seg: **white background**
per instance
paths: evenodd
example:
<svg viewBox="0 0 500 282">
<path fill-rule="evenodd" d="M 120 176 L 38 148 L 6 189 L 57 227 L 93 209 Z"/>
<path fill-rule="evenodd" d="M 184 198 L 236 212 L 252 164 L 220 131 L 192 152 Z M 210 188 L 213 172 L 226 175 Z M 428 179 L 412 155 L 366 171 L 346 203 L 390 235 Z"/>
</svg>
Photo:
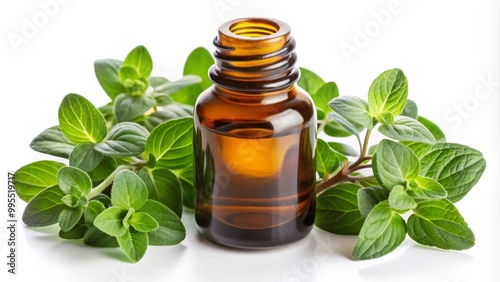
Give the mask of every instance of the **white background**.
<svg viewBox="0 0 500 282">
<path fill-rule="evenodd" d="M 299 64 L 316 72 L 328 81 L 336 81 L 342 95 L 356 95 L 365 97 L 371 81 L 384 70 L 396 67 L 403 69 L 409 80 L 409 96 L 419 104 L 420 114 L 433 120 L 443 128 L 449 141 L 466 144 L 483 151 L 488 165 L 480 183 L 457 205 L 476 235 L 476 246 L 464 252 L 445 251 L 419 246 L 408 238 L 395 252 L 377 260 L 356 262 L 349 258 L 356 238 L 332 235 L 317 229 L 303 241 L 280 249 L 252 252 L 221 248 L 205 241 L 197 234 L 191 213 L 184 216 L 189 235 L 181 245 L 170 247 L 151 247 L 139 264 L 127 263 L 119 249 L 94 249 L 77 242 L 59 240 L 54 229 L 46 229 L 41 232 L 28 229 L 20 222 L 17 235 L 18 251 L 18 276 L 6 275 L 7 229 L 0 227 L 0 273 L 10 281 L 413 281 L 500 281 L 499 175 L 499 35 L 499 2 L 494 0 L 474 1 L 416 1 L 402 0 L 352 1 L 228 0 L 142 1 L 93 1 L 61 0 L 47 12 L 40 3 L 55 2 L 50 0 L 2 1 L 0 5 L 0 69 L 2 158 L 1 169 L 5 182 L 7 172 L 33 161 L 50 158 L 30 150 L 29 143 L 36 134 L 57 123 L 57 109 L 62 98 L 69 92 L 82 94 L 98 106 L 108 102 L 93 73 L 93 60 L 101 58 L 123 58 L 135 45 L 144 44 L 150 51 L 155 63 L 154 74 L 174 79 L 180 78 L 185 58 L 196 46 L 204 46 L 213 52 L 212 41 L 220 24 L 233 18 L 259 16 L 278 18 L 290 24 L 298 45 Z M 5 184 L 0 200 L 2 226 L 6 225 L 6 204 L 7 184 Z M 342 51 L 342 46 L 356 52 L 350 55 Z M 19 218 L 25 205 L 20 205 L 18 211 Z M 30 30 L 27 26 L 31 23 L 36 26 Z M 485 88 L 483 80 L 491 82 Z"/>
</svg>

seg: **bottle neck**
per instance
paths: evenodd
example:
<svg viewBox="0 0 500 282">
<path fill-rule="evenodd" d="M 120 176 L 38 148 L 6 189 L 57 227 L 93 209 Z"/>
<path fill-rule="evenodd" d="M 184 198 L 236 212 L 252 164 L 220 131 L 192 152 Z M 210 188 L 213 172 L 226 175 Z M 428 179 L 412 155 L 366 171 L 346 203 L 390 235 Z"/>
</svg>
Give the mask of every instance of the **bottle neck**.
<svg viewBox="0 0 500 282">
<path fill-rule="evenodd" d="M 295 67 L 297 57 L 294 51 L 295 47 L 295 40 L 290 35 L 290 27 L 285 23 L 278 20 L 262 19 L 251 19 L 234 20 L 223 24 L 219 29 L 219 33 L 213 42 L 216 48 L 214 55 L 216 63 L 209 69 L 209 77 L 215 85 L 223 89 L 251 94 L 269 93 L 292 87 L 300 76 L 299 70 Z"/>
</svg>

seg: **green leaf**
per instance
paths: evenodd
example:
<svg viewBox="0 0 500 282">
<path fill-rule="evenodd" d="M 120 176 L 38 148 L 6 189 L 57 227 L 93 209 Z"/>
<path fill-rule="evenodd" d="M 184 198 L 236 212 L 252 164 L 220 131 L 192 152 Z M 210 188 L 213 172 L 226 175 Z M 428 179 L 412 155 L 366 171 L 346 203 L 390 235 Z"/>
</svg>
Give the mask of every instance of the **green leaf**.
<svg viewBox="0 0 500 282">
<path fill-rule="evenodd" d="M 162 123 L 169 120 L 178 118 L 183 117 L 189 117 L 193 115 L 193 110 L 192 106 L 179 104 L 177 103 L 173 103 L 166 106 L 162 107 L 162 109 L 151 114 L 152 115 L 144 116 L 135 122 L 139 123 L 151 131 L 156 127 Z"/>
<path fill-rule="evenodd" d="M 93 181 L 99 181 L 103 180 L 109 176 L 117 167 L 118 165 L 115 159 L 113 158 L 108 156 L 104 156 L 98 166 L 94 169 L 92 171 L 88 172 L 88 174 Z"/>
<path fill-rule="evenodd" d="M 361 186 L 353 183 L 341 183 L 325 191 L 319 195 L 317 201 L 315 225 L 322 229 L 336 234 L 349 235 L 354 235 L 358 234 L 364 221 L 364 219 L 359 212 L 357 198 L 357 193 Z"/>
<path fill-rule="evenodd" d="M 39 161 L 28 164 L 18 169 L 15 173 L 15 177 L 16 191 L 19 198 L 26 202 L 30 201 L 33 197 L 41 191 L 57 184 L 57 173 L 60 168 L 64 166 L 64 164 L 59 162 L 46 160 L 42 161 Z"/>
<path fill-rule="evenodd" d="M 179 243 L 185 238 L 186 232 L 185 228 L 180 219 L 174 212 L 164 205 L 156 201 L 152 200 L 148 200 L 138 212 L 143 212 L 148 214 L 154 218 L 159 225 L 158 229 L 148 233 L 149 241 L 149 245 L 174 245 Z"/>
<path fill-rule="evenodd" d="M 131 121 L 141 116 L 155 105 L 155 102 L 153 98 L 146 96 L 130 96 L 125 94 L 121 94 L 116 97 L 115 102 L 114 111 L 118 122 Z"/>
<path fill-rule="evenodd" d="M 133 81 L 138 80 L 140 76 L 136 68 L 129 66 L 121 66 L 119 70 L 119 76 L 120 80 L 125 86 L 127 89 L 127 80 L 131 80 Z"/>
<path fill-rule="evenodd" d="M 94 148 L 95 144 L 91 143 L 84 143 L 76 146 L 69 158 L 69 162 L 71 166 L 79 168 L 85 172 L 89 172 L 97 168 L 104 156 Z"/>
<path fill-rule="evenodd" d="M 431 133 L 436 141 L 436 142 L 441 143 L 442 143 L 446 142 L 446 138 L 445 135 L 441 129 L 435 124 L 431 121 L 419 115 L 417 120 L 427 128 Z"/>
<path fill-rule="evenodd" d="M 118 243 L 115 237 L 110 236 L 107 234 L 103 232 L 96 227 L 92 225 L 85 234 L 83 239 L 83 243 L 86 245 L 96 247 L 106 247 L 110 248 L 119 247 Z"/>
<path fill-rule="evenodd" d="M 84 211 L 84 221 L 87 227 L 91 227 L 94 226 L 94 221 L 96 217 L 100 214 L 105 211 L 105 207 L 103 203 L 97 200 L 90 200 L 88 204 L 86 209 Z"/>
<path fill-rule="evenodd" d="M 61 198 L 62 202 L 69 207 L 74 208 L 79 206 L 83 207 L 87 205 L 88 201 L 87 197 L 86 196 L 82 191 L 75 187 L 71 187 L 69 190 L 69 194 L 66 195 Z"/>
<path fill-rule="evenodd" d="M 358 190 L 357 195 L 359 210 L 362 217 L 366 218 L 372 209 L 379 203 L 384 201 L 388 199 L 389 194 L 387 190 L 383 188 L 379 187 L 365 187 Z"/>
<path fill-rule="evenodd" d="M 409 217 L 408 222 L 408 234 L 412 239 L 421 244 L 431 246 L 435 246 L 442 249 L 448 249 L 461 250 L 471 248 L 475 243 L 475 238 L 473 233 L 458 211 L 452 203 L 444 198 L 440 200 L 432 200 L 420 202 L 418 206 L 414 211 L 414 214 Z"/>
<path fill-rule="evenodd" d="M 71 187 L 75 187 L 85 194 L 89 193 L 92 187 L 92 183 L 90 178 L 87 173 L 75 167 L 62 167 L 59 171 L 57 176 L 58 180 L 58 184 L 60 188 L 66 194 L 70 194 Z"/>
<path fill-rule="evenodd" d="M 402 113 L 400 114 L 403 116 L 409 117 L 413 119 L 417 119 L 418 117 L 418 108 L 416 103 L 412 100 L 408 99 L 406 103 L 405 107 Z"/>
<path fill-rule="evenodd" d="M 378 118 L 383 112 L 390 112 L 394 117 L 399 115 L 404 109 L 406 104 L 408 92 L 408 82 L 402 70 L 398 69 L 393 69 L 385 71 L 376 78 L 371 84 L 368 95 L 368 100 L 370 116 Z"/>
<path fill-rule="evenodd" d="M 165 83 L 169 82 L 169 80 L 167 78 L 163 77 L 149 77 L 149 83 L 153 89 Z"/>
<path fill-rule="evenodd" d="M 72 240 L 85 238 L 84 237 L 85 235 L 88 230 L 87 226 L 84 223 L 82 219 L 80 219 L 80 220 L 74 227 L 69 230 L 66 231 L 60 230 L 58 236 L 63 239 L 72 239 Z"/>
<path fill-rule="evenodd" d="M 137 262 L 145 255 L 149 242 L 147 233 L 139 232 L 129 228 L 125 234 L 116 238 L 120 247 L 128 258 L 133 262 Z"/>
<path fill-rule="evenodd" d="M 358 142 L 360 142 L 359 135 L 360 132 L 364 129 L 361 125 L 353 124 L 346 119 L 342 116 L 335 112 L 333 112 L 329 114 L 330 118 L 342 126 L 343 129 L 352 134 L 357 138 Z M 326 127 L 325 129 L 325 134 L 326 132 Z"/>
<path fill-rule="evenodd" d="M 125 210 L 118 207 L 110 207 L 98 215 L 94 220 L 93 224 L 99 229 L 105 233 L 111 236 L 115 236 L 115 237 L 124 235 L 127 231 L 127 228 L 123 224 L 123 220 L 127 214 L 128 210 Z"/>
<path fill-rule="evenodd" d="M 151 232 L 157 229 L 159 226 L 158 222 L 151 216 L 149 214 L 142 212 L 135 212 L 131 217 L 128 222 L 135 230 L 142 232 Z"/>
<path fill-rule="evenodd" d="M 58 220 L 60 228 L 64 231 L 68 231 L 76 225 L 82 216 L 83 214 L 84 208 L 82 207 L 70 208 L 68 207 L 61 211 L 59 215 Z"/>
<path fill-rule="evenodd" d="M 43 190 L 30 200 L 24 211 L 22 218 L 24 223 L 29 227 L 39 227 L 48 226 L 57 223 L 59 215 L 67 206 L 60 200 L 64 196 L 64 192 L 56 185 Z"/>
<path fill-rule="evenodd" d="M 151 94 L 155 97 L 158 95 L 166 95 L 168 96 L 182 89 L 202 82 L 202 80 L 199 76 L 195 75 L 185 75 L 180 79 L 172 82 L 170 81 L 166 81 L 163 83 L 154 87 L 154 92 Z"/>
<path fill-rule="evenodd" d="M 348 145 L 343 143 L 337 142 L 327 142 L 330 147 L 331 148 L 339 153 L 344 155 L 346 156 L 350 156 L 355 157 L 359 156 L 359 154 L 355 149 Z"/>
<path fill-rule="evenodd" d="M 337 85 L 333 82 L 327 82 L 322 85 L 317 91 L 311 94 L 310 94 L 313 100 L 316 107 L 322 110 L 324 114 L 327 114 L 333 110 L 328 106 L 330 101 L 335 98 L 339 98 L 339 93 Z"/>
<path fill-rule="evenodd" d="M 147 138 L 149 134 L 148 130 L 142 126 L 138 124 L 130 122 L 121 122 L 114 126 L 110 131 L 104 142 L 98 144 L 94 147 L 96 151 L 98 151 L 105 155 L 117 157 L 129 157 L 136 156 L 143 153 Z"/>
<path fill-rule="evenodd" d="M 344 127 L 337 122 L 333 120 L 328 120 L 325 126 L 324 131 L 328 136 L 335 137 L 347 137 L 353 135 L 350 132 L 345 130 Z"/>
<path fill-rule="evenodd" d="M 396 185 L 391 191 L 389 195 L 388 201 L 391 208 L 395 210 L 401 211 L 405 211 L 411 209 L 413 209 L 417 207 L 417 203 L 416 202 L 406 191 L 404 187 L 400 185 Z"/>
<path fill-rule="evenodd" d="M 332 109 L 351 123 L 353 124 L 357 124 L 370 129 L 373 128 L 373 120 L 369 113 L 368 107 L 368 103 L 364 100 L 358 97 L 354 96 L 340 96 L 330 101 L 328 104 Z"/>
<path fill-rule="evenodd" d="M 421 166 L 421 170 L 420 174 L 424 176 L 429 177 L 437 181 L 445 188 L 448 193 L 448 199 L 453 202 L 457 202 L 464 197 L 479 180 L 485 170 L 486 162 L 481 152 L 464 145 L 449 143 L 436 143 L 425 150 L 421 150 L 419 155 Z"/>
<path fill-rule="evenodd" d="M 72 142 L 77 144 L 90 142 L 97 143 L 101 141 L 105 138 L 107 131 L 105 120 L 101 113 L 97 110 L 93 104 L 83 97 L 77 94 L 67 94 L 64 98 L 59 108 L 59 126 L 66 137 Z"/>
<path fill-rule="evenodd" d="M 68 158 L 75 146 L 72 142 L 67 139 L 62 132 L 59 126 L 54 126 L 45 130 L 33 139 L 30 144 L 30 148 L 38 152 L 64 158 Z"/>
<path fill-rule="evenodd" d="M 353 252 L 353 258 L 356 260 L 362 260 L 380 257 L 392 251 L 400 245 L 404 240 L 406 236 L 406 225 L 403 218 L 401 216 L 391 209 L 387 201 L 384 201 L 375 206 L 367 217 L 359 234 L 359 236 Z"/>
<path fill-rule="evenodd" d="M 136 174 L 129 170 L 123 170 L 117 174 L 113 183 L 111 194 L 111 198 L 113 206 L 120 208 L 124 210 L 128 210 L 131 208 L 138 210 L 145 203 L 148 197 L 148 191 L 145 184 L 140 177 Z"/>
<path fill-rule="evenodd" d="M 114 112 L 114 104 L 115 103 L 111 102 L 107 104 L 98 108 L 99 112 L 100 111 L 104 118 L 106 122 L 106 125 L 108 129 L 112 127 L 113 125 L 117 123 L 116 118 Z"/>
<path fill-rule="evenodd" d="M 211 66 L 215 63 L 213 58 L 211 54 L 206 49 L 202 47 L 198 47 L 190 53 L 185 63 L 184 68 L 183 75 L 196 75 L 201 78 L 201 82 L 182 89 L 176 92 L 171 95 L 174 101 L 183 104 L 194 105 L 196 101 L 198 96 L 205 90 L 211 86 L 212 84 L 208 76 L 208 71 Z"/>
<path fill-rule="evenodd" d="M 138 173 L 139 177 L 144 181 L 148 190 L 148 197 L 165 205 L 173 211 L 181 218 L 183 207 L 181 187 L 178 178 L 174 173 L 167 169 L 156 169 L 152 170 L 147 168 L 143 168 Z"/>
<path fill-rule="evenodd" d="M 98 81 L 101 86 L 108 96 L 113 99 L 118 95 L 125 92 L 125 88 L 121 82 L 118 75 L 119 69 L 123 62 L 113 59 L 102 59 L 95 61 L 94 66 L 94 70 Z"/>
<path fill-rule="evenodd" d="M 347 158 L 333 150 L 326 142 L 321 139 L 317 139 L 316 158 L 316 168 L 321 178 L 326 178 L 332 173 L 336 171 L 341 168 L 343 163 Z"/>
<path fill-rule="evenodd" d="M 441 184 L 434 180 L 434 179 L 422 176 L 417 176 L 414 180 L 418 186 L 412 188 L 407 192 L 416 199 L 439 199 L 447 197 L 447 192 Z"/>
<path fill-rule="evenodd" d="M 138 72 L 141 77 L 145 78 L 149 78 L 153 68 L 153 64 L 152 59 L 149 52 L 144 46 L 141 45 L 134 48 L 127 56 L 123 63 L 123 66 L 127 66 L 134 67 Z"/>
<path fill-rule="evenodd" d="M 179 182 L 179 185 L 182 192 L 182 199 L 183 205 L 189 208 L 195 208 L 195 200 L 194 177 L 194 169 L 193 164 L 184 168 L 173 170 L 172 171 L 176 176 Z"/>
<path fill-rule="evenodd" d="M 396 118 L 393 124 L 387 124 L 379 126 L 379 132 L 384 135 L 393 139 L 401 141 L 411 141 L 429 143 L 435 143 L 436 141 L 430 131 L 418 121 L 408 117 L 401 116 Z"/>
<path fill-rule="evenodd" d="M 157 166 L 172 169 L 182 169 L 192 165 L 193 161 L 192 136 L 193 136 L 193 122 L 192 118 L 178 118 L 180 119 L 170 120 L 156 127 L 151 133 L 146 143 L 145 153 L 148 155 L 151 154 L 156 158 Z"/>
<path fill-rule="evenodd" d="M 419 174 L 420 168 L 419 160 L 413 152 L 403 145 L 396 142 L 385 139 L 378 144 L 377 151 L 372 160 L 374 174 L 380 184 L 384 187 L 390 190 L 395 186 L 398 185 L 406 186 L 406 181 L 413 179 Z"/>
<path fill-rule="evenodd" d="M 311 95 L 315 94 L 325 83 L 323 79 L 322 79 L 317 75 L 313 72 L 305 68 L 299 68 L 301 73 L 300 78 L 297 83 L 299 87 L 303 88 L 303 89 Z"/>
</svg>

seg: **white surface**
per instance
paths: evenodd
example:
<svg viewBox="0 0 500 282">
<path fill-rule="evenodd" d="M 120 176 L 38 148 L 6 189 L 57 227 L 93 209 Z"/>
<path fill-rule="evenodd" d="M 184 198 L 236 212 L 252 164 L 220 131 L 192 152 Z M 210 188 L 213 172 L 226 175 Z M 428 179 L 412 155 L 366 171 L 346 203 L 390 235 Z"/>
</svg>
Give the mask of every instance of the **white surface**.
<svg viewBox="0 0 500 282">
<path fill-rule="evenodd" d="M 184 61 L 190 51 L 200 45 L 213 50 L 211 43 L 219 25 L 229 19 L 247 16 L 264 16 L 282 19 L 290 25 L 298 44 L 299 64 L 338 84 L 341 94 L 365 96 L 371 81 L 383 70 L 395 67 L 403 69 L 409 80 L 409 96 L 420 105 L 420 113 L 441 125 L 450 141 L 467 144 L 485 153 L 488 166 L 480 182 L 458 206 L 476 235 L 476 246 L 464 252 L 440 251 L 419 246 L 408 239 L 393 253 L 383 258 L 355 263 L 349 257 L 356 238 L 336 236 L 316 229 L 304 241 L 279 249 L 257 252 L 240 251 L 218 247 L 205 241 L 197 234 L 191 213 L 183 217 L 189 230 L 187 239 L 180 245 L 172 247 L 152 247 L 138 264 L 127 263 L 118 249 L 94 249 L 75 242 L 59 240 L 54 229 L 38 232 L 22 227 L 18 230 L 18 276 L 6 275 L 7 233 L 5 228 L 0 229 L 1 281 L 440 281 L 500 281 L 499 207 L 500 191 L 498 183 L 499 161 L 499 35 L 499 2 L 494 0 L 474 1 L 394 1 L 388 0 L 366 1 L 254 1 L 234 0 L 142 1 L 65 1 L 54 9 L 45 23 L 41 4 L 49 0 L 27 1 L 2 1 L 0 5 L 1 51 L 0 55 L 2 144 L 1 172 L 4 174 L 32 161 L 48 158 L 29 149 L 30 140 L 44 129 L 57 123 L 57 109 L 62 98 L 69 92 L 82 94 L 97 105 L 106 104 L 107 98 L 93 75 L 93 60 L 101 58 L 124 58 L 127 52 L 140 43 L 148 47 L 156 64 L 153 72 L 175 80 L 181 76 Z M 40 26 L 16 49 L 9 40 L 13 32 L 21 37 L 26 18 L 32 22 L 35 15 Z M 345 43 L 354 45 L 358 30 L 370 29 L 371 35 L 348 60 L 340 48 Z M 2 227 L 6 222 L 6 185 L 0 195 Z M 376 25 L 374 15 L 383 10 L 391 16 Z M 490 89 L 482 88 L 475 94 L 483 79 L 497 81 Z M 461 117 L 458 111 L 462 106 L 466 109 Z"/>
</svg>

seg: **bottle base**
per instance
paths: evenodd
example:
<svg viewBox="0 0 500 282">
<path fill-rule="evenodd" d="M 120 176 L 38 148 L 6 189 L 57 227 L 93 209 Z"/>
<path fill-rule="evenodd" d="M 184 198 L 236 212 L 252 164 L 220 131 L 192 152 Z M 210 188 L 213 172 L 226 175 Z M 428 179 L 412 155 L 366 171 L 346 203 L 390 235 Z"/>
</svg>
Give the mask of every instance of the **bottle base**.
<svg viewBox="0 0 500 282">
<path fill-rule="evenodd" d="M 303 239 L 311 232 L 313 225 L 305 225 L 296 221 L 292 221 L 281 225 L 263 229 L 242 229 L 225 224 L 217 220 L 213 220 L 210 225 L 210 228 L 202 227 L 203 224 L 198 224 L 198 229 L 202 236 L 208 240 L 218 245 L 231 248 L 251 250 L 263 250 L 277 248 L 294 243 Z"/>
</svg>

